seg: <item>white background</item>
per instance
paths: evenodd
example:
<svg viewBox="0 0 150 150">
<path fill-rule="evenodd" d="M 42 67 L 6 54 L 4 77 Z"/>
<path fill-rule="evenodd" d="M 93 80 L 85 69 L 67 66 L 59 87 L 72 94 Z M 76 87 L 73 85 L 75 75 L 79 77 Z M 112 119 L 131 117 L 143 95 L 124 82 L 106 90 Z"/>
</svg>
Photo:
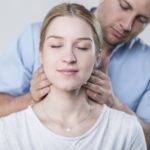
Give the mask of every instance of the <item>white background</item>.
<svg viewBox="0 0 150 150">
<path fill-rule="evenodd" d="M 33 22 L 42 21 L 44 17 L 49 10 L 50 8 L 59 3 L 64 2 L 75 2 L 83 4 L 88 8 L 90 9 L 92 6 L 96 6 L 97 5 L 99 0 L 0 0 L 0 54 L 11 45 L 11 44 L 23 30 L 27 25 Z M 142 40 L 143 38 L 146 43 L 150 44 L 150 28 L 148 25 L 148 28 L 141 34 Z"/>
</svg>

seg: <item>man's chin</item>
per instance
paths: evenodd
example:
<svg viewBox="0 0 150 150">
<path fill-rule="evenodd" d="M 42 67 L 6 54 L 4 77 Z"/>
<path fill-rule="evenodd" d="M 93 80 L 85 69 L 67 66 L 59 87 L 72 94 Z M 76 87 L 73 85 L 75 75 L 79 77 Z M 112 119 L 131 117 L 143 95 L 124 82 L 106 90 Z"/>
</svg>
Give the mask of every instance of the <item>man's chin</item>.
<svg viewBox="0 0 150 150">
<path fill-rule="evenodd" d="M 125 42 L 127 41 L 124 40 L 111 38 L 109 39 L 105 39 L 104 37 L 104 41 L 106 42 L 106 46 L 107 44 L 108 46 L 114 48 L 112 47 L 116 47 L 116 46 Z"/>
</svg>

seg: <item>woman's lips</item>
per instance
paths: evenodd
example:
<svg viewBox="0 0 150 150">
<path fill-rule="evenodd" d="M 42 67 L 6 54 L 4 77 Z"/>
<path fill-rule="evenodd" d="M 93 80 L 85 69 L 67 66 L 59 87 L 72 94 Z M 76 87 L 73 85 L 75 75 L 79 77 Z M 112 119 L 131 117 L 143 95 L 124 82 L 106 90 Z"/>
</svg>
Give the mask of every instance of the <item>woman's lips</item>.
<svg viewBox="0 0 150 150">
<path fill-rule="evenodd" d="M 57 71 L 62 74 L 65 75 L 69 76 L 72 75 L 76 74 L 78 71 L 79 70 L 73 69 L 58 69 Z"/>
</svg>

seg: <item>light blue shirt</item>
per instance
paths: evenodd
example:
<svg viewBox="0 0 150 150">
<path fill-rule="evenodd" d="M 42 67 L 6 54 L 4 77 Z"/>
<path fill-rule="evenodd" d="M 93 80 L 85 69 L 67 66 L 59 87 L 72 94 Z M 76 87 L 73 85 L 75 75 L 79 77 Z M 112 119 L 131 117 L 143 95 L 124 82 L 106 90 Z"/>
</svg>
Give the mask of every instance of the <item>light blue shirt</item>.
<svg viewBox="0 0 150 150">
<path fill-rule="evenodd" d="M 109 76 L 112 82 L 113 90 L 115 94 L 121 101 L 129 106 L 139 117 L 148 122 L 150 122 L 150 47 L 146 46 L 140 39 L 136 38 L 128 43 L 119 45 L 117 48 L 115 48 L 111 56 L 108 71 Z M 13 95 L 21 95 L 29 91 L 30 81 L 33 74 L 40 65 L 39 60 L 39 49 L 38 47 L 39 43 L 40 23 L 36 23 L 27 27 L 23 33 L 19 37 L 12 47 L 2 55 L 0 57 L 0 91 L 9 93 Z"/>
</svg>

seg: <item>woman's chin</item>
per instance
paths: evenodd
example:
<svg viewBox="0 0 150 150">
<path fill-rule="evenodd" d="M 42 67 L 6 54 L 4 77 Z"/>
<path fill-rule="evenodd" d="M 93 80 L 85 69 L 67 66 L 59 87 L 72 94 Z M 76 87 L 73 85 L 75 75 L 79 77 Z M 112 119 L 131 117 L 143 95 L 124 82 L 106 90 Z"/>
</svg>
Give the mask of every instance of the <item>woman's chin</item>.
<svg viewBox="0 0 150 150">
<path fill-rule="evenodd" d="M 81 88 L 81 84 L 63 84 L 56 87 L 59 88 L 61 90 L 70 92 L 71 91 L 77 90 Z"/>
</svg>

